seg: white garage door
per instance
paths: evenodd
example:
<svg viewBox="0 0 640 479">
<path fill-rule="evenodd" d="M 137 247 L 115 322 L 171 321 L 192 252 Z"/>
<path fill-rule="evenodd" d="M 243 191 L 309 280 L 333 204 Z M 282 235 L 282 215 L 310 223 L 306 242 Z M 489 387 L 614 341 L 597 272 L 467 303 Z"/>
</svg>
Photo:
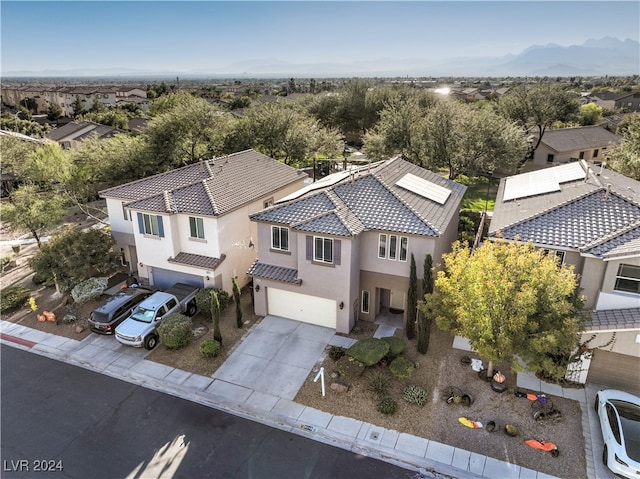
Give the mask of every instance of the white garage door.
<svg viewBox="0 0 640 479">
<path fill-rule="evenodd" d="M 296 293 L 268 287 L 267 292 L 268 313 L 274 315 L 335 329 L 336 327 L 336 301 L 334 300 Z"/>
</svg>

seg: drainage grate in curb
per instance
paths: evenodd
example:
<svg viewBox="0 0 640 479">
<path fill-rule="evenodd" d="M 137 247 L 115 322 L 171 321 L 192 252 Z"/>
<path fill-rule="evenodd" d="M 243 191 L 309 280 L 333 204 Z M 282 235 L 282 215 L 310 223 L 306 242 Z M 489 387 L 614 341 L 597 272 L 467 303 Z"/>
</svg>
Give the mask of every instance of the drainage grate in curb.
<svg viewBox="0 0 640 479">
<path fill-rule="evenodd" d="M 300 424 L 300 428 L 306 431 L 311 432 L 316 432 L 317 430 L 317 428 L 311 425 L 305 424 Z"/>
<path fill-rule="evenodd" d="M 370 439 L 375 441 L 379 439 L 379 433 L 377 432 L 372 432 L 370 435 Z"/>
</svg>

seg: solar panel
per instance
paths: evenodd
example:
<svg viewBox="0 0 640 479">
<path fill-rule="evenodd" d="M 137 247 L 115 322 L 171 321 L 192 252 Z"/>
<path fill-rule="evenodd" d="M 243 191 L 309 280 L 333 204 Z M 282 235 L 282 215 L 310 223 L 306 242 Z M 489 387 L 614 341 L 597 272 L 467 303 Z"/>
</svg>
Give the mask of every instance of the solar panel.
<svg viewBox="0 0 640 479">
<path fill-rule="evenodd" d="M 579 162 L 575 162 L 546 169 L 538 170 L 510 177 L 506 179 L 503 197 L 503 201 L 507 201 L 512 199 L 528 197 L 560 190 L 560 184 L 585 178 L 586 172 Z"/>
<path fill-rule="evenodd" d="M 552 169 L 557 179 L 560 184 L 568 182 L 586 178 L 586 172 L 580 162 L 573 162 L 563 165 L 557 166 Z"/>
<path fill-rule="evenodd" d="M 451 190 L 407 172 L 401 179 L 396 182 L 396 185 L 440 204 L 444 204 L 451 193 Z"/>
</svg>

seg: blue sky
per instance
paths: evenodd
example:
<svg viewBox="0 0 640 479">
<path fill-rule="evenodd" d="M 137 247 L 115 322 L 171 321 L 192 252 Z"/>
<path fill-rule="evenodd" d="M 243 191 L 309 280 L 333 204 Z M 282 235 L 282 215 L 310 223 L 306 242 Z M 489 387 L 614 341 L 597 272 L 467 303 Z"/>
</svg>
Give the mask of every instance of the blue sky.
<svg viewBox="0 0 640 479">
<path fill-rule="evenodd" d="M 235 63 L 262 61 L 310 64 L 328 62 L 344 64 L 389 58 L 424 58 L 434 60 L 453 57 L 500 56 L 510 53 L 517 54 L 531 45 L 553 43 L 565 46 L 582 43 L 588 39 L 608 36 L 639 41 L 640 35 L 640 1 L 536 1 L 458 1 L 436 2 L 335 1 L 235 2 L 112 1 L 108 2 L 4 1 L 0 2 L 1 14 L 1 72 L 109 68 L 122 68 L 157 71 L 193 71 L 222 70 Z"/>
</svg>

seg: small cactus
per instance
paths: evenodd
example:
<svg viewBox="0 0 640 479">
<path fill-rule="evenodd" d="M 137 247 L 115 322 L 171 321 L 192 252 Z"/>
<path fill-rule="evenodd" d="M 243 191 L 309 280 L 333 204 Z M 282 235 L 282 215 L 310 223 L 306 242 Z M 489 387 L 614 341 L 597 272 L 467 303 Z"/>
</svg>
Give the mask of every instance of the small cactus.
<svg viewBox="0 0 640 479">
<path fill-rule="evenodd" d="M 410 403 L 414 403 L 420 406 L 424 405 L 427 400 L 427 394 L 426 390 L 422 387 L 417 385 L 411 385 L 406 387 L 403 391 L 403 399 Z"/>
</svg>

